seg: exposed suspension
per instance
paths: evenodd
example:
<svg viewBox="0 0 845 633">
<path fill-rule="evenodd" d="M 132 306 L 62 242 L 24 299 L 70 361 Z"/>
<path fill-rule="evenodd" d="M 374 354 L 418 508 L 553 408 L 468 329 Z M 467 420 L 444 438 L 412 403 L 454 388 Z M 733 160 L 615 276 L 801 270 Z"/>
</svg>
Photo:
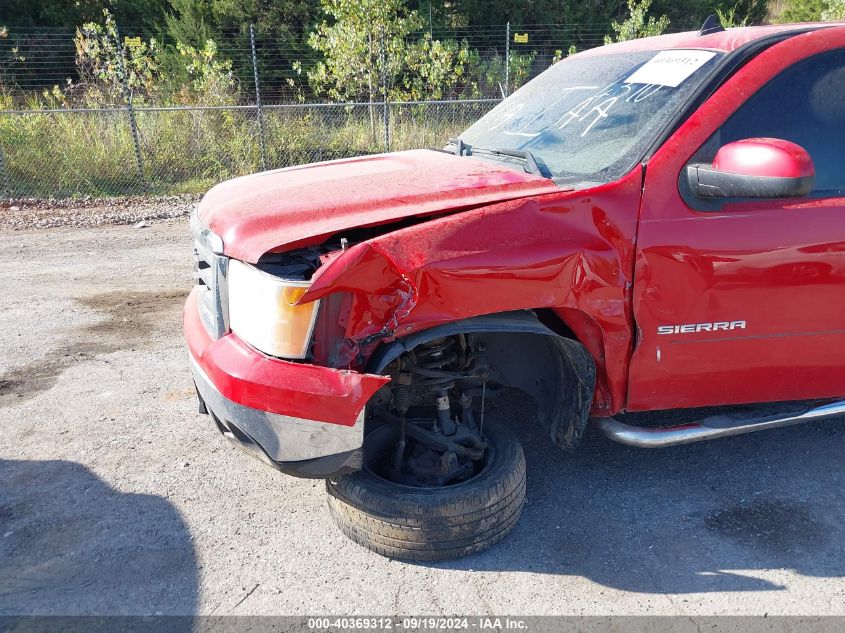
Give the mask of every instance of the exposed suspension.
<svg viewBox="0 0 845 633">
<path fill-rule="evenodd" d="M 443 485 L 468 479 L 482 467 L 487 444 L 483 437 L 481 425 L 476 422 L 473 406 L 474 395 L 483 396 L 488 378 L 488 368 L 484 346 L 465 335 L 453 335 L 423 343 L 399 358 L 394 367 L 392 389 L 392 411 L 384 412 L 384 417 L 398 427 L 399 433 L 386 474 L 395 481 L 412 485 Z"/>
<path fill-rule="evenodd" d="M 408 366 L 409 371 L 414 375 L 418 385 L 432 389 L 435 393 L 439 428 L 445 435 L 450 436 L 455 434 L 457 429 L 457 423 L 451 416 L 451 406 L 449 398 L 449 390 L 455 387 L 456 380 L 461 374 L 456 347 L 455 337 L 446 337 L 423 344 L 417 350 L 412 350 L 411 357 L 414 362 Z M 438 430 L 436 422 L 434 430 Z"/>
</svg>

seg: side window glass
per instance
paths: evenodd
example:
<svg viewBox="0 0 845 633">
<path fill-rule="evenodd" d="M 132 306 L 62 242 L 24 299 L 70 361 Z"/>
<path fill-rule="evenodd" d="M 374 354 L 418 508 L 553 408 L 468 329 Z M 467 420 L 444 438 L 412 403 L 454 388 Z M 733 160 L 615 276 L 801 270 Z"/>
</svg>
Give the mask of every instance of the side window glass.
<svg viewBox="0 0 845 633">
<path fill-rule="evenodd" d="M 829 196 L 845 195 L 845 50 L 838 50 L 805 60 L 786 70 L 763 87 L 743 105 L 737 111 L 698 154 L 714 153 L 721 146 L 737 140 L 758 137 L 771 137 L 795 142 L 807 150 L 814 162 L 816 173 L 814 195 Z"/>
</svg>

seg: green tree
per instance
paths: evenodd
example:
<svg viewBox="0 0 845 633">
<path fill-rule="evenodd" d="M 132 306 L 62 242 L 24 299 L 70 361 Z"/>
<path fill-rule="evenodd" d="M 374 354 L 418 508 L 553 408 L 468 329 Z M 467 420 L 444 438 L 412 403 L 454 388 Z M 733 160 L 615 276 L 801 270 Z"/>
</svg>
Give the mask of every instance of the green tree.
<svg viewBox="0 0 845 633">
<path fill-rule="evenodd" d="M 509 21 L 515 29 L 527 24 L 544 24 L 566 26 L 577 24 L 608 24 L 620 5 L 618 0 L 598 2 L 562 2 L 558 0 L 535 0 L 528 2 L 521 0 L 453 0 L 449 2 L 435 2 L 434 15 L 436 20 L 438 15 L 442 16 L 443 26 L 502 26 Z M 418 9 L 420 14 L 428 18 L 428 0 L 419 0 L 408 5 Z M 501 40 L 501 34 L 494 34 L 495 41 Z M 443 8 L 438 12 L 438 6 Z"/>
<path fill-rule="evenodd" d="M 787 0 L 783 10 L 777 18 L 777 21 L 786 23 L 795 22 L 816 21 L 821 19 L 821 14 L 826 9 L 826 4 L 825 0 Z"/>
<path fill-rule="evenodd" d="M 628 18 L 621 22 L 614 21 L 611 25 L 614 35 L 605 36 L 605 44 L 624 41 L 646 37 L 660 35 L 668 28 L 670 21 L 667 16 L 662 15 L 658 18 L 647 16 L 652 0 L 626 0 L 629 14 Z"/>
<path fill-rule="evenodd" d="M 186 46 L 199 47 L 205 42 L 220 34 L 212 23 L 211 7 L 207 0 L 169 0 L 171 10 L 167 14 L 165 21 L 168 34 L 178 43 Z"/>
<path fill-rule="evenodd" d="M 163 24 L 167 8 L 167 0 L 79 0 L 67 1 L 45 0 L 3 0 L 0 4 L 0 23 L 11 28 L 27 29 L 32 27 L 73 28 L 83 23 L 100 20 L 104 9 L 114 16 L 116 24 L 132 26 L 141 36 L 152 37 L 159 33 Z"/>
<path fill-rule="evenodd" d="M 237 89 L 237 83 L 232 72 L 232 60 L 218 60 L 217 47 L 214 41 L 209 38 L 201 49 L 179 43 L 177 45 L 178 52 L 185 62 L 185 69 L 191 80 L 190 85 L 190 90 L 183 89 L 182 96 L 187 96 L 188 103 L 201 103 L 205 105 L 226 105 L 234 102 Z"/>
<path fill-rule="evenodd" d="M 412 100 L 435 99 L 442 99 L 452 95 L 471 82 L 468 71 L 471 55 L 466 39 L 460 42 L 453 40 L 442 41 L 434 38 L 426 32 L 420 41 L 408 46 L 405 68 L 400 83 L 401 92 L 391 94 L 391 99 L 397 100 L 408 99 Z"/>
<path fill-rule="evenodd" d="M 322 54 L 322 58 L 307 75 L 316 92 L 327 94 L 330 98 L 343 101 L 364 98 L 373 103 L 385 87 L 389 91 L 396 82 L 407 59 L 407 41 L 411 33 L 421 28 L 422 22 L 417 12 L 409 11 L 402 0 L 320 0 L 327 19 L 321 22 L 307 40 L 312 48 Z M 372 104 L 369 108 L 370 129 L 373 141 L 376 142 L 375 112 Z"/>
<path fill-rule="evenodd" d="M 768 0 L 737 0 L 735 4 L 729 6 L 724 0 L 720 3 L 716 4 L 715 9 L 718 15 L 721 11 L 726 17 L 730 16 L 733 20 L 733 24 L 725 25 L 725 29 L 731 26 L 744 26 L 763 23 L 766 20 L 768 12 Z"/>
<path fill-rule="evenodd" d="M 845 20 L 845 0 L 787 0 L 781 13 L 775 17 L 777 21 L 782 23 L 801 22 L 830 21 Z"/>
<path fill-rule="evenodd" d="M 51 88 L 55 78 L 55 72 L 46 73 L 45 68 L 73 75 L 75 50 L 73 38 L 53 29 L 72 32 L 81 24 L 101 21 L 104 9 L 114 16 L 115 23 L 121 26 L 121 35 L 141 36 L 146 39 L 158 36 L 163 26 L 168 0 L 0 0 L 0 24 L 9 28 L 9 37 L 0 41 L 0 59 L 14 57 L 14 62 L 8 65 L 7 79 L 12 85 L 21 78 L 28 87 L 36 89 Z"/>
<path fill-rule="evenodd" d="M 69 81 L 63 91 L 65 95 L 72 94 L 87 105 L 95 107 L 123 102 L 125 83 L 134 97 L 144 99 L 153 94 L 158 83 L 158 58 L 159 47 L 154 37 L 135 46 L 123 48 L 118 38 L 114 16 L 104 9 L 104 23 L 87 22 L 77 28 L 74 40 L 77 67 L 79 78 L 77 82 Z M 57 96 L 58 92 L 55 88 L 51 94 Z"/>
<path fill-rule="evenodd" d="M 821 16 L 822 20 L 829 21 L 840 21 L 845 20 L 845 0 L 828 0 L 827 5 Z"/>
<path fill-rule="evenodd" d="M 200 50 L 210 38 L 221 47 L 221 56 L 225 57 L 230 49 L 248 52 L 250 45 L 248 25 L 254 24 L 260 78 L 268 97 L 289 97 L 288 86 L 295 83 L 293 77 L 297 77 L 296 68 L 307 71 L 319 60 L 319 54 L 308 45 L 308 37 L 321 15 L 321 4 L 312 0 L 165 0 L 171 7 L 166 21 L 168 34 L 176 41 Z M 244 86 L 251 82 L 253 70 L 250 55 L 234 55 L 237 59 L 233 66 L 233 73 Z M 300 86 L 295 85 L 294 94 L 300 93 Z"/>
<path fill-rule="evenodd" d="M 309 38 L 309 44 L 324 57 L 309 74 L 309 79 L 316 90 L 338 100 L 365 98 L 371 101 L 376 99 L 382 90 L 381 85 L 386 81 L 389 86 L 393 85 L 401 73 L 408 54 L 408 40 L 411 33 L 420 29 L 423 25 L 418 13 L 406 9 L 403 0 L 322 0 L 322 5 L 329 20 L 323 20 Z"/>
</svg>

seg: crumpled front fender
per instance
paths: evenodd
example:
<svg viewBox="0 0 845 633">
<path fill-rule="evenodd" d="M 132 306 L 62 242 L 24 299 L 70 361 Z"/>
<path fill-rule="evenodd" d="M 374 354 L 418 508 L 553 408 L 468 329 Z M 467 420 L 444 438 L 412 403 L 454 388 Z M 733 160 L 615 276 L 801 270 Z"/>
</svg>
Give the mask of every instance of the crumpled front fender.
<svg viewBox="0 0 845 633">
<path fill-rule="evenodd" d="M 618 410 L 624 405 L 627 364 L 631 352 L 633 326 L 630 303 L 636 225 L 643 173 L 638 168 L 620 181 L 587 190 L 571 191 L 500 203 L 440 218 L 384 234 L 351 247 L 318 270 L 302 303 L 337 292 L 347 292 L 352 296 L 345 325 L 351 364 L 372 352 L 374 344 L 459 319 L 514 310 L 547 308 L 555 312 L 592 354 L 599 374 L 594 409 L 603 412 Z"/>
</svg>

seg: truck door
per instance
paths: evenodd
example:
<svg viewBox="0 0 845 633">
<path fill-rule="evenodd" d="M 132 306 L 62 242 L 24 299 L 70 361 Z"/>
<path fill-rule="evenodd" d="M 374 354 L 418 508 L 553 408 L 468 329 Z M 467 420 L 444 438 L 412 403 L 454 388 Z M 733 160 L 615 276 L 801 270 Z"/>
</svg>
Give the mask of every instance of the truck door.
<svg viewBox="0 0 845 633">
<path fill-rule="evenodd" d="M 845 29 L 835 28 L 794 37 L 765 51 L 732 77 L 657 151 L 648 165 L 640 217 L 634 288 L 634 316 L 638 327 L 637 341 L 630 368 L 628 410 L 645 410 L 845 396 Z M 685 184 L 687 164 L 712 162 L 717 149 L 733 141 L 759 137 L 782 139 L 802 145 L 813 160 L 816 172 L 814 189 L 807 197 L 786 199 L 722 199 L 716 203 L 697 198 Z"/>
</svg>

